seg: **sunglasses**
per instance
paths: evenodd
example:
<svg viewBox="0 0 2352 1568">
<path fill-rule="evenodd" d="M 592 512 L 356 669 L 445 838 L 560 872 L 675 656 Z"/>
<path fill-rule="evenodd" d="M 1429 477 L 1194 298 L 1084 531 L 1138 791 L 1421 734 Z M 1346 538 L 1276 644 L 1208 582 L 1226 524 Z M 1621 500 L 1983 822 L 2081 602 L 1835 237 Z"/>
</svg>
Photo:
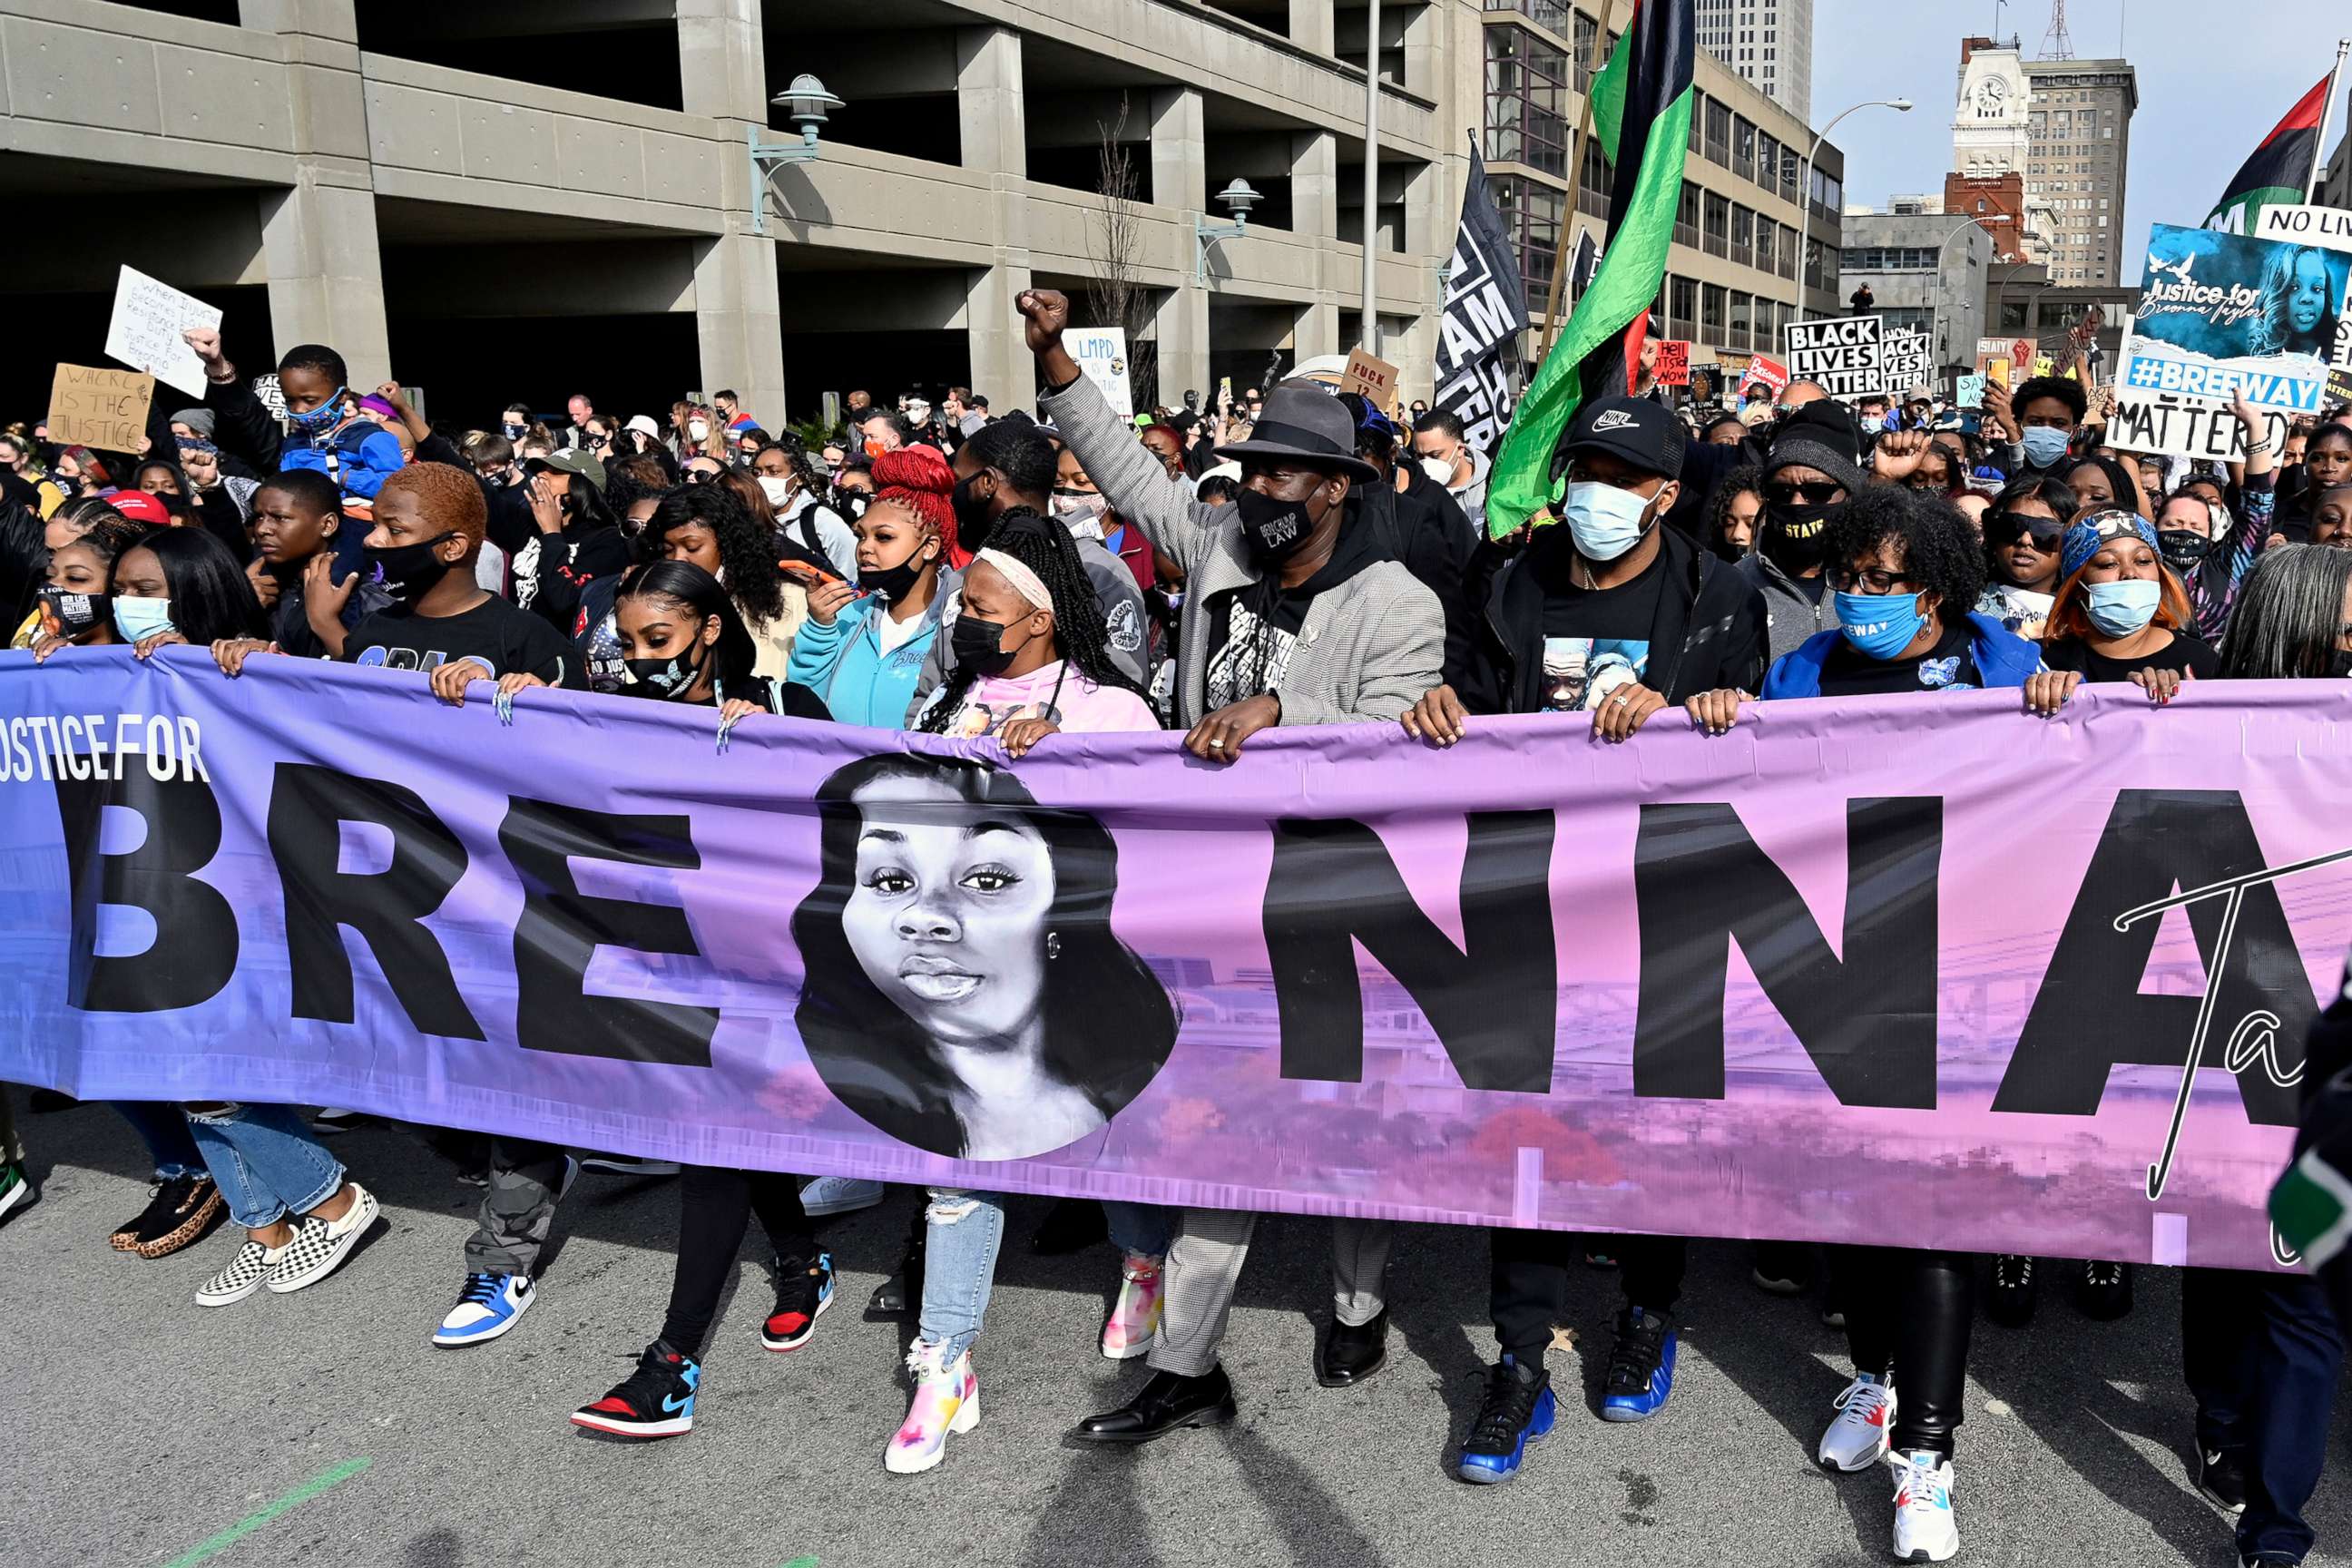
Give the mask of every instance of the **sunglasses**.
<svg viewBox="0 0 2352 1568">
<path fill-rule="evenodd" d="M 684 482 L 688 485 L 698 485 L 713 482 L 720 477 L 719 473 L 706 470 L 688 468 L 684 472 Z"/>
<path fill-rule="evenodd" d="M 2065 532 L 2065 525 L 2053 519 L 2023 514 L 2008 510 L 1988 511 L 1984 519 L 1984 536 L 2004 542 L 2013 542 L 2021 534 L 2029 535 L 2035 548 L 2045 552 L 2055 552 Z"/>
<path fill-rule="evenodd" d="M 1835 501 L 1843 492 L 1843 486 L 1833 480 L 1802 482 L 1771 481 L 1763 486 L 1762 493 L 1766 501 L 1774 505 L 1809 504 L 1827 505 Z"/>
</svg>

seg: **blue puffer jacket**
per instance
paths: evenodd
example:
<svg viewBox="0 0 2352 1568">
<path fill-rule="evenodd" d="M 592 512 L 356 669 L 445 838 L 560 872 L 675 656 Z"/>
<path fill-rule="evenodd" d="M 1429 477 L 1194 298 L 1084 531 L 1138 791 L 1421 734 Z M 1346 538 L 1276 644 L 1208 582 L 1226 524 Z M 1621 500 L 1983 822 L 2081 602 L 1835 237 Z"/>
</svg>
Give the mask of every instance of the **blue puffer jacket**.
<svg viewBox="0 0 2352 1568">
<path fill-rule="evenodd" d="M 279 467 L 284 469 L 309 468 L 323 473 L 344 496 L 373 500 L 386 478 L 404 465 L 404 457 L 396 438 L 373 421 L 353 417 L 316 437 L 297 429 L 285 437 L 279 453 Z"/>
<path fill-rule="evenodd" d="M 1990 616 L 1973 613 L 1968 617 L 1972 632 L 1972 659 L 1985 688 L 2019 688 L 2042 667 L 2040 647 L 2008 631 Z M 1818 697 L 1824 663 L 1844 634 L 1832 628 L 1813 635 L 1796 649 L 1772 663 L 1759 697 L 1764 700 Z"/>
<path fill-rule="evenodd" d="M 817 693 L 837 722 L 902 730 L 927 657 L 939 633 L 943 608 L 960 584 L 960 574 L 947 571 L 940 575 L 931 601 L 912 636 L 885 655 L 877 631 L 887 607 L 872 595 L 838 615 L 829 626 L 811 619 L 798 628 L 785 678 Z"/>
</svg>

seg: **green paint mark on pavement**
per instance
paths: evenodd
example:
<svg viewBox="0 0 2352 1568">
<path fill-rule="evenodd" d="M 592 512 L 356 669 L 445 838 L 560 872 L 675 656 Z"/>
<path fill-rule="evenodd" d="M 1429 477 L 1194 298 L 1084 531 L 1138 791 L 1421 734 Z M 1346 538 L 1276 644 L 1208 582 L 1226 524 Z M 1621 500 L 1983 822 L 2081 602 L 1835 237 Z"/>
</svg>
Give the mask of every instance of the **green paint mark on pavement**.
<svg viewBox="0 0 2352 1568">
<path fill-rule="evenodd" d="M 793 1560 L 782 1565 L 782 1568 L 819 1568 L 819 1560 L 814 1555 L 806 1555 Z"/>
<path fill-rule="evenodd" d="M 212 1558 L 271 1521 L 368 1468 L 373 1461 L 366 1457 L 351 1458 L 325 1471 L 172 1561 L 165 1568 L 188 1568 Z M 814 1568 L 814 1559 L 809 1559 L 810 1568 Z"/>
</svg>

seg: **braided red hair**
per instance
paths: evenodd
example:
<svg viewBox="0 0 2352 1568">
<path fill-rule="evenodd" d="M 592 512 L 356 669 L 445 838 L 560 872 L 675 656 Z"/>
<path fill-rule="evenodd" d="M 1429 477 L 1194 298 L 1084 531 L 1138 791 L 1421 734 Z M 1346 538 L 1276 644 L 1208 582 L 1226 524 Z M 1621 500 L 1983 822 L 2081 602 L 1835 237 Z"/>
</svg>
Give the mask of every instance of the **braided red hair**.
<svg viewBox="0 0 2352 1568">
<path fill-rule="evenodd" d="M 877 488 L 876 501 L 892 501 L 911 510 L 939 534 L 949 563 L 960 571 L 971 558 L 958 543 L 954 511 L 950 499 L 956 481 L 948 462 L 934 447 L 918 445 L 886 452 L 874 459 L 871 472 Z"/>
</svg>

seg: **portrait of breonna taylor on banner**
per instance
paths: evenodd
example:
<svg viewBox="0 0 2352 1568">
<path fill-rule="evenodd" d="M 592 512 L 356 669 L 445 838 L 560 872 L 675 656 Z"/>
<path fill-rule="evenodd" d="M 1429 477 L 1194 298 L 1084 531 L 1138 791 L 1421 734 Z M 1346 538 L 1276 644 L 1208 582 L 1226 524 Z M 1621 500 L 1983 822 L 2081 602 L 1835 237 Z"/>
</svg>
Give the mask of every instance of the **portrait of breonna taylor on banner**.
<svg viewBox="0 0 2352 1568">
<path fill-rule="evenodd" d="M 883 754 L 836 770 L 819 789 L 821 880 L 794 913 L 791 929 L 807 973 L 794 1018 L 812 1063 L 831 1091 L 856 1115 L 898 1140 L 933 1153 L 981 1161 L 1018 1159 L 1058 1150 L 1096 1132 L 1150 1084 L 1172 1051 L 1180 1014 L 1167 989 L 1109 926 L 1117 878 L 1117 846 L 1098 822 L 1084 811 L 1041 807 L 1013 775 L 978 760 Z"/>
</svg>

